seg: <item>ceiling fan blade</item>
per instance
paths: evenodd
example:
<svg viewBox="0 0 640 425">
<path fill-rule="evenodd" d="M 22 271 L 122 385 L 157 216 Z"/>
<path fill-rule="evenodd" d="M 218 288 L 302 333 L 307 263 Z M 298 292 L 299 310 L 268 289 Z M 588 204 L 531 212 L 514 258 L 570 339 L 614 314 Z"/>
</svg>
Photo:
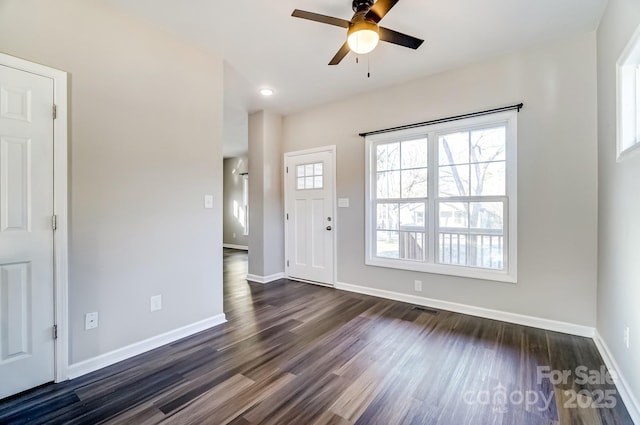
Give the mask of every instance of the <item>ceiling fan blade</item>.
<svg viewBox="0 0 640 425">
<path fill-rule="evenodd" d="M 350 51 L 350 49 L 347 42 L 346 41 L 343 45 L 330 62 L 329 65 L 338 65 Z"/>
<path fill-rule="evenodd" d="M 379 34 L 380 40 L 398 45 L 409 48 L 414 49 L 414 50 L 420 47 L 424 41 L 420 39 L 382 27 L 379 27 Z"/>
<path fill-rule="evenodd" d="M 377 0 L 373 5 L 369 11 L 366 16 L 367 19 L 370 19 L 378 23 L 389 11 L 400 0 Z"/>
<path fill-rule="evenodd" d="M 349 29 L 350 21 L 342 19 L 319 14 L 295 9 L 292 14 L 293 17 L 295 17 L 309 20 L 327 24 Z"/>
</svg>

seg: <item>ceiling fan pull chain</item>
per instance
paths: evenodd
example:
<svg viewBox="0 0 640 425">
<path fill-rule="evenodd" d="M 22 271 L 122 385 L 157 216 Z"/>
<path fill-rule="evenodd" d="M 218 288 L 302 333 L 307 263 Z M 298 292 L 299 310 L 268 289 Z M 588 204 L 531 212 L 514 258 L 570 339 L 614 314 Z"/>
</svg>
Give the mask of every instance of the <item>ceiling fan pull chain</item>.
<svg viewBox="0 0 640 425">
<path fill-rule="evenodd" d="M 356 64 L 359 64 L 359 58 L 360 57 L 356 56 Z"/>
<path fill-rule="evenodd" d="M 367 74 L 367 78 L 369 78 L 371 77 L 370 68 L 370 53 L 367 57 L 367 67 L 368 65 Z"/>
</svg>

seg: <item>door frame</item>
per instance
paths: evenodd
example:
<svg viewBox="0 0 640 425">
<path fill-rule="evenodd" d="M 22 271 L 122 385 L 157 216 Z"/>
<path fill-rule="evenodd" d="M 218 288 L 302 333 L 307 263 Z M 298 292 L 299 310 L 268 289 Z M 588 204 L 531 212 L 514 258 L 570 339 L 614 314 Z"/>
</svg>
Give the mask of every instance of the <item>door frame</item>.
<svg viewBox="0 0 640 425">
<path fill-rule="evenodd" d="M 331 285 L 335 287 L 337 281 L 337 232 L 339 228 L 337 213 L 337 173 L 336 150 L 336 145 L 328 145 L 326 146 L 296 151 L 286 152 L 284 155 L 284 165 L 283 169 L 284 179 L 284 206 L 285 214 L 283 214 L 284 230 L 284 238 L 285 254 L 284 263 L 285 277 L 289 279 L 289 270 L 286 263 L 289 256 L 289 232 L 287 222 L 286 211 L 288 203 L 287 176 L 288 159 L 298 156 L 317 153 L 327 152 L 331 154 L 332 160 L 332 177 L 333 183 L 331 189 L 333 228 L 332 234 L 333 256 L 333 273 Z M 316 284 L 322 284 L 317 282 L 312 282 Z"/>
<path fill-rule="evenodd" d="M 54 283 L 54 323 L 57 327 L 57 338 L 54 342 L 54 382 L 66 381 L 68 377 L 69 352 L 68 317 L 68 113 L 67 88 L 68 76 L 66 72 L 1 53 L 0 54 L 0 64 L 15 69 L 49 78 L 53 81 L 54 93 L 54 103 L 56 107 L 56 117 L 53 122 L 54 176 L 53 174 L 54 192 L 54 213 L 56 217 L 56 229 L 54 233 L 54 268 L 53 273 Z"/>
</svg>

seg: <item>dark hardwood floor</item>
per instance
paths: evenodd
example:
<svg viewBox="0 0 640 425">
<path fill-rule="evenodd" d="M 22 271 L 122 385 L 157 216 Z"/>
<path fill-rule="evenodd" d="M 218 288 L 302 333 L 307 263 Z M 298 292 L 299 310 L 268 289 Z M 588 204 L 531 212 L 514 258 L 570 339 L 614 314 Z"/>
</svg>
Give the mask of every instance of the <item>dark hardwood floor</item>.
<svg viewBox="0 0 640 425">
<path fill-rule="evenodd" d="M 101 424 L 297 424 L 432 424 L 442 425 L 633 424 L 613 385 L 594 382 L 596 376 L 584 383 L 574 372 L 581 365 L 592 371 L 599 371 L 603 363 L 592 340 L 443 311 L 423 311 L 406 304 L 285 280 L 263 285 L 246 282 L 246 253 L 225 249 L 225 310 L 229 323 L 63 384 L 45 386 L 0 402 L 0 424 Z M 565 383 L 539 377 L 538 366 L 571 373 Z"/>
</svg>

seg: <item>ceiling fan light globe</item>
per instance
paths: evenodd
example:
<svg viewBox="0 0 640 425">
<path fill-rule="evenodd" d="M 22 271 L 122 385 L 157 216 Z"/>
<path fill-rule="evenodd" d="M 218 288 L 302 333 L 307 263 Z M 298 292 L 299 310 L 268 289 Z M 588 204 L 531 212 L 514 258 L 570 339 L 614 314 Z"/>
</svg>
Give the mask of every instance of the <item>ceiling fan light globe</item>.
<svg viewBox="0 0 640 425">
<path fill-rule="evenodd" d="M 347 40 L 349 47 L 354 53 L 359 54 L 365 54 L 369 53 L 374 50 L 377 45 L 379 41 L 379 35 L 377 31 L 370 29 L 362 29 L 360 30 L 354 31 L 349 34 Z"/>
</svg>

